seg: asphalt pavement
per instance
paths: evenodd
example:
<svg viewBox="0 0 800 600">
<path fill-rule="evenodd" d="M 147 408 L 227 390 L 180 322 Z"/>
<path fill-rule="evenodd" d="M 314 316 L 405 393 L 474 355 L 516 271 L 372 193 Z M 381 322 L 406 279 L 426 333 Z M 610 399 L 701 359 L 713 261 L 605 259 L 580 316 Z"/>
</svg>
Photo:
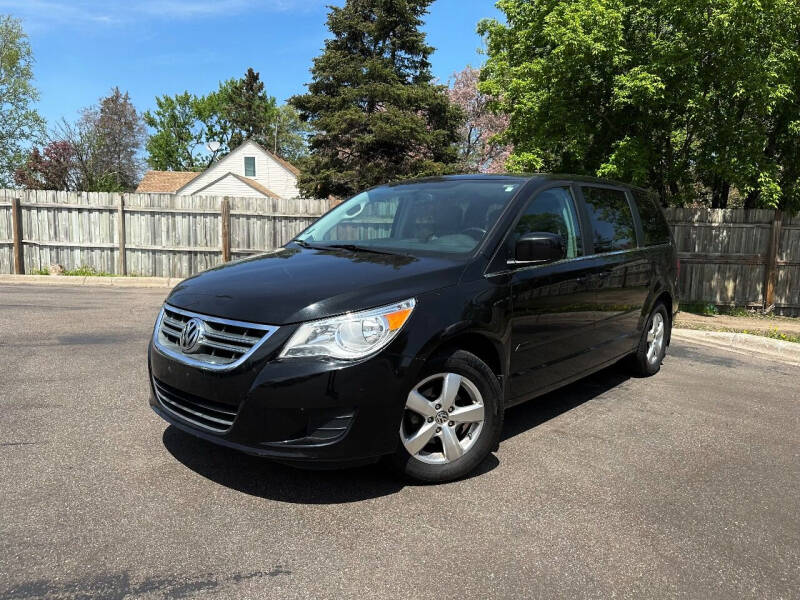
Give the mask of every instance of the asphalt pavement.
<svg viewBox="0 0 800 600">
<path fill-rule="evenodd" d="M 215 447 L 167 426 L 147 406 L 146 347 L 165 289 L 53 287 L 0 284 L 0 599 L 67 598 L 468 598 L 796 598 L 800 593 L 800 385 L 798 367 L 675 341 L 658 376 L 647 379 L 631 378 L 617 366 L 508 412 L 501 448 L 471 478 L 439 486 L 413 485 L 398 479 L 384 464 L 343 471 L 298 470 Z"/>
</svg>

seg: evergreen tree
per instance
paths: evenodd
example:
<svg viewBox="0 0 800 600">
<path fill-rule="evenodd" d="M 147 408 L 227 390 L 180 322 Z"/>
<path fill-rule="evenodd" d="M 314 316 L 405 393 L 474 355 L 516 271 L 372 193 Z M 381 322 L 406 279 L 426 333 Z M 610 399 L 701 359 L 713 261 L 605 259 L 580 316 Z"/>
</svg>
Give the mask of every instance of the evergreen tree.
<svg viewBox="0 0 800 600">
<path fill-rule="evenodd" d="M 232 132 L 229 145 L 232 150 L 248 139 L 265 138 L 269 137 L 269 126 L 277 116 L 276 99 L 266 94 L 264 84 L 260 79 L 260 74 L 250 67 L 242 79 L 230 82 L 225 101 L 224 113 L 228 118 Z"/>
<path fill-rule="evenodd" d="M 455 145 L 463 116 L 459 108 L 449 102 L 445 87 L 433 84 L 429 60 L 433 48 L 427 44 L 420 26 L 432 0 L 348 0 L 343 7 L 331 7 L 327 24 L 333 36 L 326 41 L 322 54 L 314 59 L 308 93 L 289 99 L 317 132 L 310 138 L 310 156 L 301 163 L 300 189 L 306 195 L 318 197 L 351 195 L 364 188 L 398 178 L 441 173 L 454 169 L 457 161 Z"/>
</svg>

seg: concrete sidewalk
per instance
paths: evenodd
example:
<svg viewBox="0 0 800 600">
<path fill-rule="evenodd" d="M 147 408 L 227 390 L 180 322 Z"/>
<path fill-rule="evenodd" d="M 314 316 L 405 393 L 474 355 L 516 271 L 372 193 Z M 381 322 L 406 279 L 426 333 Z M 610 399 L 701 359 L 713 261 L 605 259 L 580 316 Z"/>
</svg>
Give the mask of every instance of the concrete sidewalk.
<svg viewBox="0 0 800 600">
<path fill-rule="evenodd" d="M 681 312 L 676 316 L 675 328 L 700 329 L 710 331 L 751 332 L 765 333 L 776 330 L 789 335 L 800 336 L 800 318 L 773 316 L 748 316 L 744 317 L 728 315 L 702 315 L 685 312 Z"/>
<path fill-rule="evenodd" d="M 2 274 L 0 278 L 0 284 L 26 284 L 57 285 L 80 285 L 155 288 L 172 288 L 184 279 L 180 278 L 149 277 L 85 276 L 26 275 Z"/>
<path fill-rule="evenodd" d="M 793 365 L 800 366 L 800 343 L 784 341 L 751 334 L 674 328 L 671 339 L 706 346 Z"/>
</svg>

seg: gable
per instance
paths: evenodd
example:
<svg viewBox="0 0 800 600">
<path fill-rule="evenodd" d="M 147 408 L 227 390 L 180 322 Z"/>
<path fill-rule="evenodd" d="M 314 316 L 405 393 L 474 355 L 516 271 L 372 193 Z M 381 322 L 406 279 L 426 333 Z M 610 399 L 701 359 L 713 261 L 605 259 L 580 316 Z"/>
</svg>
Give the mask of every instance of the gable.
<svg viewBox="0 0 800 600">
<path fill-rule="evenodd" d="M 190 181 L 176 190 L 176 194 L 195 194 L 199 190 L 228 172 L 253 179 L 273 190 L 277 182 L 273 181 L 268 177 L 265 178 L 263 171 L 277 171 L 281 173 L 281 178 L 287 180 L 284 185 L 276 186 L 280 188 L 296 189 L 296 183 L 299 170 L 291 164 L 270 152 L 252 140 L 247 140 L 200 175 L 196 180 Z M 256 167 L 255 175 L 245 175 L 244 158 L 247 156 L 253 156 L 257 165 L 262 164 L 261 168 Z M 285 189 L 275 190 L 285 193 Z"/>
<path fill-rule="evenodd" d="M 265 197 L 279 199 L 282 198 L 277 194 L 256 181 L 234 173 L 229 172 L 192 192 L 192 195 L 221 195 Z"/>
</svg>

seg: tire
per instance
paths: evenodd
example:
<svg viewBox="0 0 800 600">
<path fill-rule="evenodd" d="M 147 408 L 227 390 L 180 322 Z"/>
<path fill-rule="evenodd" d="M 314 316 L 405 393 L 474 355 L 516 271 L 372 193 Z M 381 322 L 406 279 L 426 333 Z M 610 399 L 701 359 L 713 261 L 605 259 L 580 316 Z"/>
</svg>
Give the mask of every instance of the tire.
<svg viewBox="0 0 800 600">
<path fill-rule="evenodd" d="M 662 302 L 658 302 L 652 310 L 645 324 L 639 344 L 630 361 L 631 369 L 635 375 L 643 377 L 652 376 L 659 371 L 666 352 L 667 345 L 671 334 L 671 319 L 666 307 Z"/>
<path fill-rule="evenodd" d="M 409 392 L 399 430 L 400 442 L 392 460 L 395 468 L 405 475 L 418 481 L 438 483 L 455 480 L 473 471 L 498 446 L 503 422 L 502 392 L 498 379 L 489 367 L 478 357 L 466 351 L 459 350 L 447 355 L 436 356 L 428 362 L 419 380 Z"/>
</svg>

